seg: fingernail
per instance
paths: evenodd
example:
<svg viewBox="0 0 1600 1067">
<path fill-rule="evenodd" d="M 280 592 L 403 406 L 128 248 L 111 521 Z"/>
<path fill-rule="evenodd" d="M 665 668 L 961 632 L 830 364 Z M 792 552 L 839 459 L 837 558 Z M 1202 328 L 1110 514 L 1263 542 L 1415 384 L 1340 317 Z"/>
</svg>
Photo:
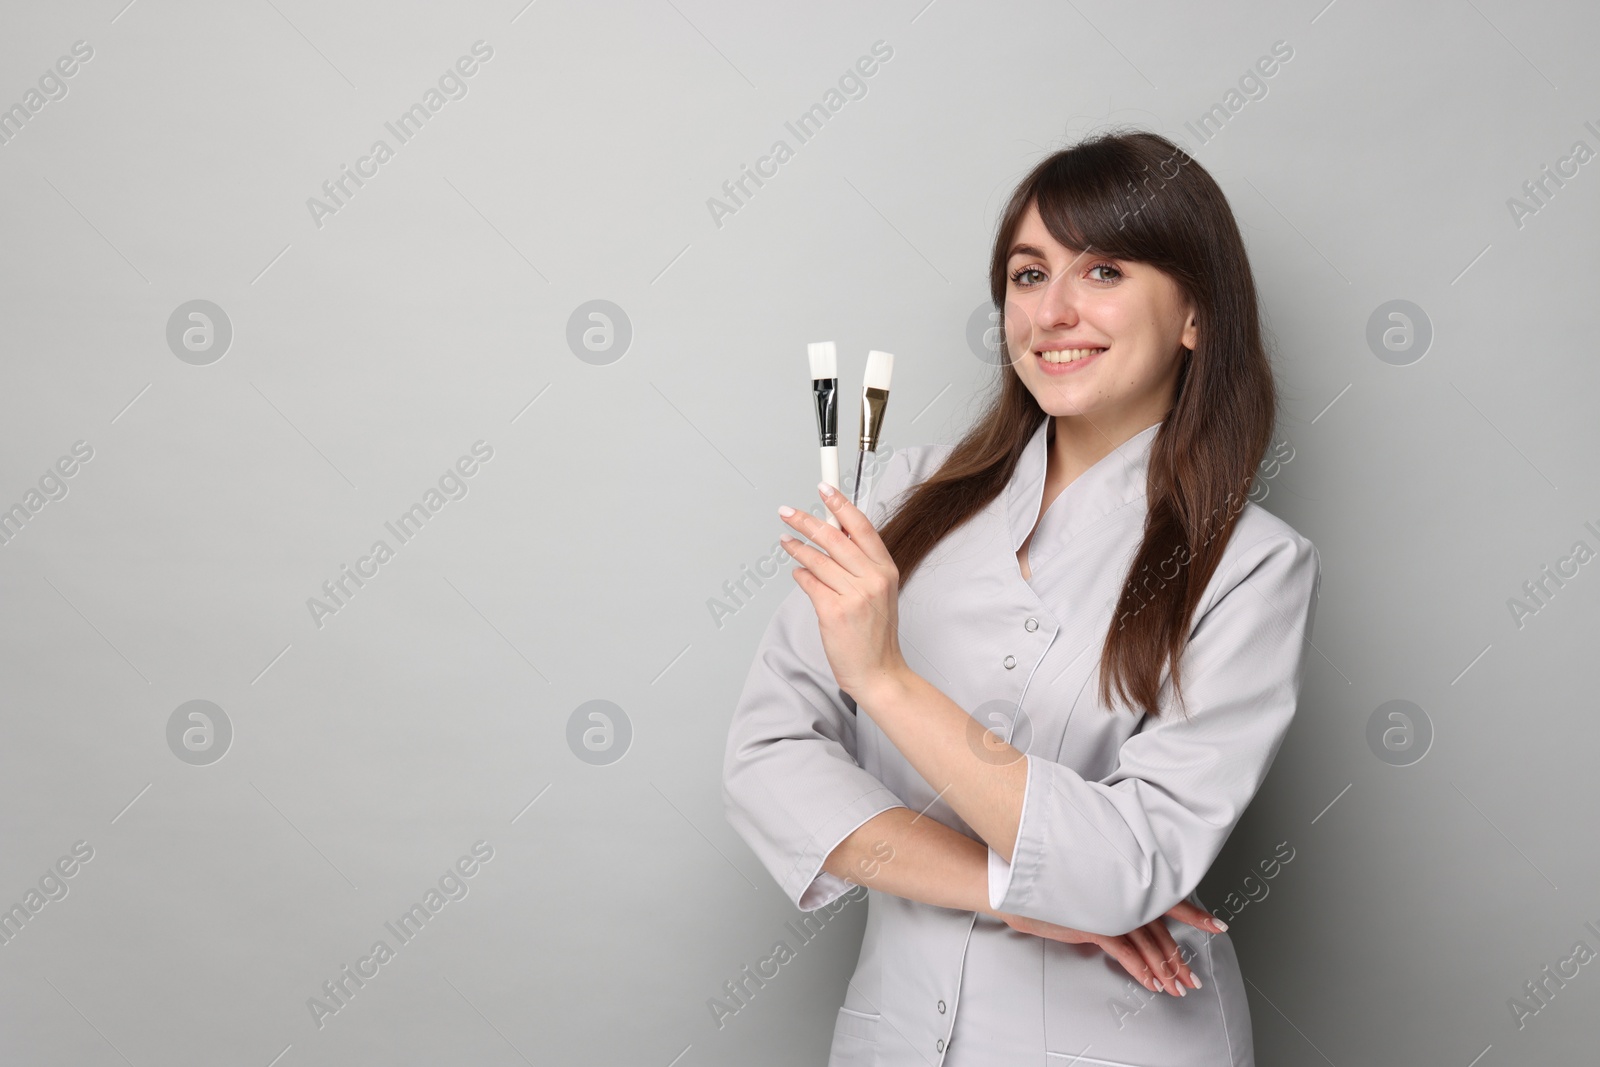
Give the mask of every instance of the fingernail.
<svg viewBox="0 0 1600 1067">
<path fill-rule="evenodd" d="M 1178 987 L 1179 996 L 1186 996 L 1187 992 L 1187 987 L 1180 983 L 1179 982 Z"/>
<path fill-rule="evenodd" d="M 824 481 L 819 481 L 818 486 L 819 490 L 824 498 L 832 498 L 834 494 L 834 489 Z"/>
<path fill-rule="evenodd" d="M 1213 919 L 1213 925 L 1221 932 L 1226 932 L 1228 929 L 1228 925 L 1222 921 L 1217 919 Z"/>
<path fill-rule="evenodd" d="M 1191 973 L 1190 978 L 1194 988 L 1198 990 L 1198 989 L 1202 988 L 1202 984 L 1198 976 Z"/>
<path fill-rule="evenodd" d="M 795 514 L 795 509 L 784 505 L 778 507 L 778 512 L 781 517 L 788 518 Z"/>
</svg>

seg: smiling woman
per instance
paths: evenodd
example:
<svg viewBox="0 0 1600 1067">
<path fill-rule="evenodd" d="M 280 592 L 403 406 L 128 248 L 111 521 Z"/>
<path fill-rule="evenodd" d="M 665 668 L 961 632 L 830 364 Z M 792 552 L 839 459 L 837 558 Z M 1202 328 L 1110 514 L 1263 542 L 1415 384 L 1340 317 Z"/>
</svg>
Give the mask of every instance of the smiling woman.
<svg viewBox="0 0 1600 1067">
<path fill-rule="evenodd" d="M 899 449 L 877 491 L 890 513 L 881 531 L 841 494 L 818 487 L 839 528 L 790 507 L 779 512 L 801 539 L 785 539 L 798 587 L 778 608 L 753 662 L 731 725 L 723 764 L 726 815 L 799 909 L 819 909 L 858 883 L 872 889 L 861 955 L 836 1018 L 830 1066 L 940 1063 L 945 1067 L 1045 1061 L 1052 1054 L 1097 1067 L 1253 1067 L 1244 981 L 1224 926 L 1204 910 L 1195 891 L 1264 780 L 1294 716 L 1321 571 L 1315 545 L 1246 497 L 1272 432 L 1276 402 L 1246 251 L 1225 197 L 1205 170 L 1164 137 L 1136 132 L 1101 135 L 1042 160 L 1014 191 L 999 224 L 990 263 L 991 297 L 1002 313 L 1004 361 L 989 408 L 958 442 Z M 860 861 L 878 853 L 894 857 L 869 870 Z"/>
</svg>

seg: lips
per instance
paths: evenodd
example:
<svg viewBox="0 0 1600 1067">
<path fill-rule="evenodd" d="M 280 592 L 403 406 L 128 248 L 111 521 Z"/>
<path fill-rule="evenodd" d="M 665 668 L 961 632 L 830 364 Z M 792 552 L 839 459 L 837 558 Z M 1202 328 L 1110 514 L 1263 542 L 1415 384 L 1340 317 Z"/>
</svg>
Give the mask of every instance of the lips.
<svg viewBox="0 0 1600 1067">
<path fill-rule="evenodd" d="M 1073 373 L 1099 358 L 1107 349 L 1103 348 L 1072 348 L 1046 351 L 1036 351 L 1035 356 L 1044 372 L 1051 375 Z"/>
<path fill-rule="evenodd" d="M 1039 351 L 1039 355 L 1051 362 L 1068 362 L 1104 351 L 1104 347 L 1086 347 L 1084 348 L 1070 348 L 1046 350 Z"/>
</svg>

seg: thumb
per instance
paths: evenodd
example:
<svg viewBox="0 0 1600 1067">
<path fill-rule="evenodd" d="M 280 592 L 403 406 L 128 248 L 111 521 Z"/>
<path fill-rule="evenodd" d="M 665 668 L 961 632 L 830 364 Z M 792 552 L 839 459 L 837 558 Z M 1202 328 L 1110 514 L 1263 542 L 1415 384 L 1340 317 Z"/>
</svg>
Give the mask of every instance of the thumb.
<svg viewBox="0 0 1600 1067">
<path fill-rule="evenodd" d="M 1165 913 L 1165 915 L 1184 923 L 1209 932 L 1223 932 L 1227 930 L 1227 925 L 1206 911 L 1185 900 L 1180 902 Z"/>
</svg>

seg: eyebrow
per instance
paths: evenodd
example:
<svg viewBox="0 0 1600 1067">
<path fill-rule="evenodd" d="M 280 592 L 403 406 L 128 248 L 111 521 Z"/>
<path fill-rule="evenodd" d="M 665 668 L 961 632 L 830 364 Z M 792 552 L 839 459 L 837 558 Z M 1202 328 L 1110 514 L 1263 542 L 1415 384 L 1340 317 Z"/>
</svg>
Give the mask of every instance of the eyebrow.
<svg viewBox="0 0 1600 1067">
<path fill-rule="evenodd" d="M 1012 246 L 1007 257 L 1007 261 L 1018 256 L 1030 256 L 1043 259 L 1048 258 L 1042 250 L 1032 245 L 1019 243 Z M 1074 262 L 1090 252 L 1087 250 L 1077 251 L 1074 257 Z M 1067 251 L 1074 251 L 1069 247 Z"/>
</svg>

